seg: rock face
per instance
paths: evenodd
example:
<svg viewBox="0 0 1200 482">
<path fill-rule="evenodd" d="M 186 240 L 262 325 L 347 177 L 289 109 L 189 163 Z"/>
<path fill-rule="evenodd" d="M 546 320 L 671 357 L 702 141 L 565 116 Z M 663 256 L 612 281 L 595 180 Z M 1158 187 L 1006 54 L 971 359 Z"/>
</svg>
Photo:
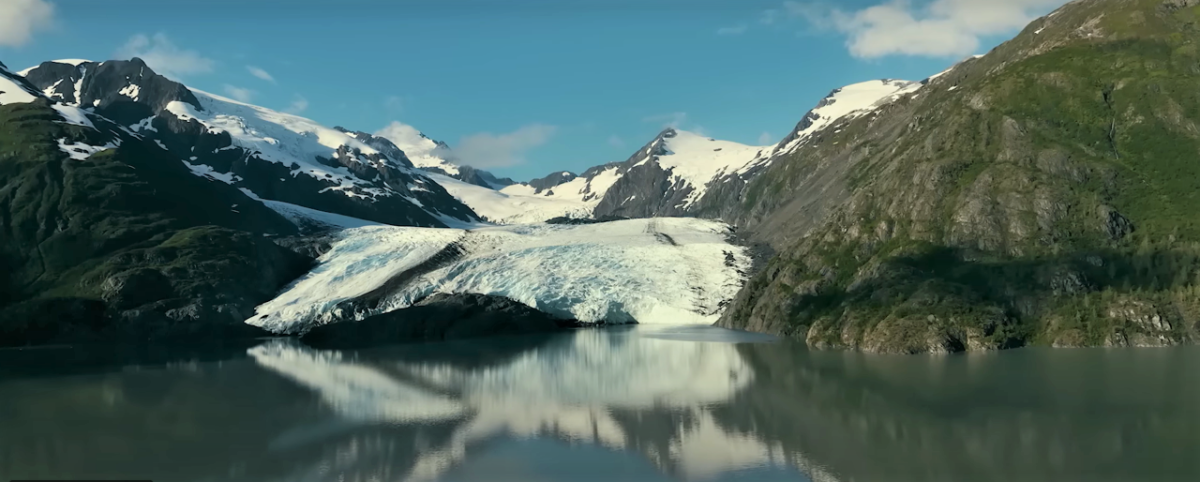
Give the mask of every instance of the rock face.
<svg viewBox="0 0 1200 482">
<path fill-rule="evenodd" d="M 1200 105 L 1188 86 L 1200 80 L 1193 8 L 1162 0 L 1097 0 L 1069 3 L 1050 16 L 1034 21 L 1020 35 L 980 58 L 968 60 L 868 115 L 837 121 L 775 160 L 721 208 L 752 242 L 769 244 L 778 254 L 749 283 L 719 322 L 725 326 L 777 333 L 805 339 L 810 345 L 905 353 L 995 349 L 1026 345 L 1165 345 L 1196 341 L 1200 310 L 1200 226 L 1194 220 L 1200 206 L 1200 164 L 1192 162 L 1200 148 Z"/>
<path fill-rule="evenodd" d="M 571 181 L 580 177 L 570 172 L 564 171 L 550 174 L 542 178 L 532 180 L 525 184 L 535 189 L 535 194 L 539 194 L 544 191 L 550 190 L 557 186 Z"/>
<path fill-rule="evenodd" d="M 295 234 L 296 226 L 232 186 L 194 175 L 179 158 L 101 116 L 88 116 L 89 126 L 66 122 L 55 106 L 43 97 L 32 102 L 0 104 L 0 251 L 0 346 L 97 341 L 196 341 L 258 335 L 263 332 L 242 323 L 256 305 L 272 297 L 277 290 L 307 269 L 311 260 L 275 245 L 272 238 Z"/>
<path fill-rule="evenodd" d="M 478 221 L 475 213 L 414 167 L 411 161 L 390 141 L 364 133 L 324 128 L 309 120 L 243 104 L 196 91 L 153 72 L 142 60 L 135 58 L 129 61 L 84 62 L 76 65 L 48 61 L 26 73 L 28 81 L 54 101 L 90 109 L 152 142 L 156 142 L 190 165 L 194 173 L 247 190 L 259 198 L 289 203 L 318 210 L 387 224 L 444 227 L 445 220 Z M 339 133 L 346 135 L 340 145 L 330 145 Z"/>
<path fill-rule="evenodd" d="M 513 335 L 551 332 L 573 325 L 569 320 L 559 320 L 528 306 L 506 298 L 473 294 L 435 294 L 416 303 L 410 307 L 374 316 L 358 321 L 345 321 L 316 327 L 302 336 L 302 341 L 313 346 L 344 348 L 414 341 L 436 341 L 500 335 Z"/>
</svg>

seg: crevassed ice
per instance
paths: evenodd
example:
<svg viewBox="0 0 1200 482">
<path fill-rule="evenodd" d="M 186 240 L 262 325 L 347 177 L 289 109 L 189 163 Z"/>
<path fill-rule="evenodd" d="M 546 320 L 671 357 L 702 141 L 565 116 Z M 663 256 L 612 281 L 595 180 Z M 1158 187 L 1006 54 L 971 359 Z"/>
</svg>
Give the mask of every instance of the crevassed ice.
<svg viewBox="0 0 1200 482">
<path fill-rule="evenodd" d="M 289 332 L 327 322 L 335 316 L 335 307 L 338 303 L 358 297 L 385 283 L 388 279 L 416 266 L 462 236 L 465 231 L 453 229 L 377 226 L 369 226 L 344 231 L 344 237 L 318 260 L 318 265 L 286 288 L 279 296 L 257 307 L 255 316 L 249 319 L 247 323 L 278 332 Z"/>
<path fill-rule="evenodd" d="M 271 301 L 259 306 L 249 323 L 278 332 L 295 332 L 336 319 L 334 308 L 339 302 L 360 296 L 422 262 L 456 241 L 466 253 L 441 268 L 417 276 L 386 299 L 378 313 L 404 308 L 432 293 L 474 293 L 507 297 L 556 316 L 588 322 L 636 322 L 654 324 L 713 324 L 719 317 L 723 301 L 735 297 L 750 261 L 743 248 L 727 243 L 728 226 L 718 222 L 686 218 L 629 220 L 585 225 L 524 225 L 487 227 L 469 230 L 393 227 L 371 227 L 348 230 L 319 261 L 318 266 Z"/>
</svg>

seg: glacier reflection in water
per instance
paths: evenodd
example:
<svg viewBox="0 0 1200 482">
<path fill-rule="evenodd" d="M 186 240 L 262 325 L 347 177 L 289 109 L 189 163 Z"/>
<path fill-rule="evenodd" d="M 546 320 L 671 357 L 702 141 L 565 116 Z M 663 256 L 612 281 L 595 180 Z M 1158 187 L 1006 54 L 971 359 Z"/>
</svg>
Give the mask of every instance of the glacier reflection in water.
<svg viewBox="0 0 1200 482">
<path fill-rule="evenodd" d="M 337 352 L 321 352 L 292 342 L 273 342 L 248 350 L 255 362 L 317 392 L 324 402 L 347 420 L 402 423 L 414 423 L 453 420 L 459 423 L 448 437 L 421 451 L 403 480 L 435 480 L 467 458 L 473 446 L 497 439 L 547 438 L 620 450 L 639 449 L 637 422 L 630 428 L 629 415 L 638 421 L 657 416 L 666 422 L 668 444 L 661 448 L 648 445 L 643 452 L 654 462 L 688 479 L 707 479 L 725 472 L 785 463 L 782 451 L 747 435 L 731 433 L 720 428 L 707 408 L 725 402 L 752 383 L 754 374 L 731 341 L 765 339 L 706 328 L 694 333 L 685 327 L 578 331 L 488 365 L 464 366 L 450 362 L 401 361 L 375 356 L 358 358 Z M 323 472 L 325 464 L 312 469 Z"/>
<path fill-rule="evenodd" d="M 802 345 L 708 327 L 639 327 L 538 336 L 408 345 L 357 351 L 320 351 L 292 342 L 273 341 L 216 353 L 162 353 L 146 358 L 113 353 L 91 358 L 78 349 L 0 350 L 0 479 L 149 479 L 157 482 L 426 481 L 809 481 L 813 482 L 1102 481 L 1175 482 L 1200 480 L 1200 366 L 1200 346 L 1157 349 L 1030 349 L 961 356 L 876 356 L 852 352 L 807 350 Z"/>
</svg>

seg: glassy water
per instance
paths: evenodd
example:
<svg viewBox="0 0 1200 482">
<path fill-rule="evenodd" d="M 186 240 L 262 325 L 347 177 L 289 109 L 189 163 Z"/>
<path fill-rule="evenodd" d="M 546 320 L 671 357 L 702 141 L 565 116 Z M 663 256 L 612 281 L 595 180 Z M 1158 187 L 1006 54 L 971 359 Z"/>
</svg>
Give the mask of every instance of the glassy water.
<svg viewBox="0 0 1200 482">
<path fill-rule="evenodd" d="M 879 356 L 837 351 L 811 351 L 798 344 L 712 328 L 641 329 L 583 330 L 561 335 L 405 346 L 355 351 L 320 351 L 281 339 L 221 352 L 128 354 L 65 347 L 0 351 L 0 478 L 137 478 L 164 481 L 672 481 L 1200 481 L 1200 348 L 1081 350 L 1028 349 L 989 354 L 952 356 Z"/>
</svg>

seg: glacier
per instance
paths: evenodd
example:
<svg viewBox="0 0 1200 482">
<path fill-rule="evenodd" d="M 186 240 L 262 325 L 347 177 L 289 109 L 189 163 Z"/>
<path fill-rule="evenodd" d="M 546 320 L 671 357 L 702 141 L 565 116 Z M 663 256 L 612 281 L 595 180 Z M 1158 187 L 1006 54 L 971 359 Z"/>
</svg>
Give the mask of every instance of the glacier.
<svg viewBox="0 0 1200 482">
<path fill-rule="evenodd" d="M 347 319 L 359 319 L 407 307 L 434 293 L 471 293 L 506 297 L 558 317 L 589 323 L 713 324 L 744 282 L 751 260 L 745 248 L 729 243 L 732 228 L 720 222 L 689 218 L 651 218 L 578 225 L 539 224 L 450 229 L 382 226 L 367 226 L 344 230 L 315 268 L 283 290 L 277 297 L 261 305 L 247 323 L 278 333 L 299 333 L 320 325 Z M 407 277 L 370 309 L 349 313 L 346 304 L 403 275 Z M 427 263 L 437 255 L 440 262 Z"/>
</svg>

